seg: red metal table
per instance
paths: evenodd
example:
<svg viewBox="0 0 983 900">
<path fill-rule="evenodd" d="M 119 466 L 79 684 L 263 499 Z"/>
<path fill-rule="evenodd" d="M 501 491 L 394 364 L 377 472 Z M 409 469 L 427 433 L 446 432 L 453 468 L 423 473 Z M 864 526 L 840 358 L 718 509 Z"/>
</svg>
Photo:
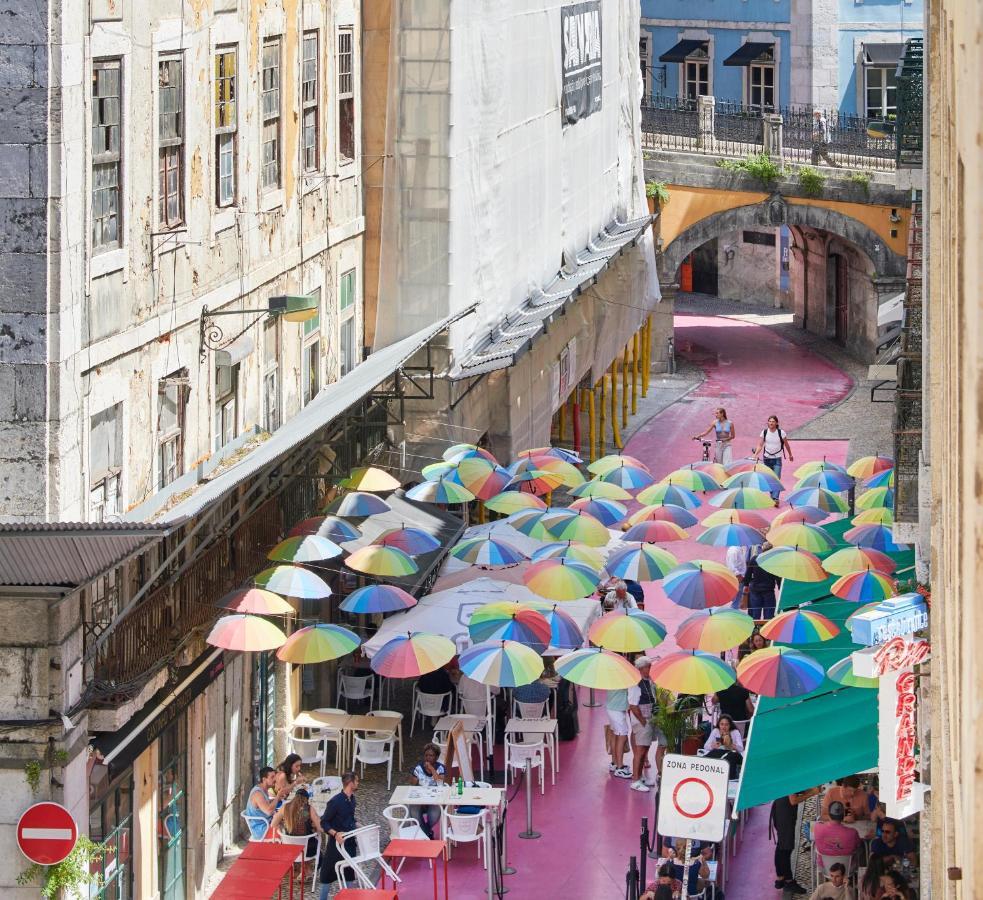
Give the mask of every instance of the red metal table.
<svg viewBox="0 0 983 900">
<path fill-rule="evenodd" d="M 396 891 L 380 889 L 370 889 L 347 888 L 342 890 L 335 896 L 335 900 L 398 900 Z"/>
<path fill-rule="evenodd" d="M 261 877 L 234 872 L 230 869 L 229 873 L 222 880 L 212 895 L 212 900 L 268 900 L 280 890 L 282 879 L 268 873 Z"/>
<path fill-rule="evenodd" d="M 444 862 L 445 899 L 449 900 L 448 867 L 446 848 L 446 843 L 442 840 L 423 840 L 395 839 L 390 841 L 383 853 L 384 859 L 425 859 L 434 862 L 443 855 Z M 437 866 L 433 864 L 434 890 L 434 900 L 438 900 L 438 883 Z M 380 884 L 384 889 L 386 882 L 386 875 L 383 871 Z"/>
<path fill-rule="evenodd" d="M 230 869 L 230 874 L 236 871 L 238 866 L 254 862 L 264 863 L 269 874 L 275 876 L 281 881 L 285 875 L 289 875 L 289 898 L 293 900 L 294 894 L 294 880 L 292 876 L 293 864 L 299 859 L 303 858 L 303 847 L 266 842 L 250 842 L 237 860 Z"/>
</svg>

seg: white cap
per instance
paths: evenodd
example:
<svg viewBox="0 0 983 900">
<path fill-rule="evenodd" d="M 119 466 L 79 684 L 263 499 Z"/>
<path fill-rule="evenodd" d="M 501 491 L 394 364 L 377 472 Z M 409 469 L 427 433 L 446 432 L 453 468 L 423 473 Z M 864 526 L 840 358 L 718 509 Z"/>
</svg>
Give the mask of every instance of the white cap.
<svg viewBox="0 0 983 900">
<path fill-rule="evenodd" d="M 647 656 L 643 655 L 636 658 L 635 663 L 636 668 L 641 669 L 652 665 L 652 660 Z"/>
</svg>

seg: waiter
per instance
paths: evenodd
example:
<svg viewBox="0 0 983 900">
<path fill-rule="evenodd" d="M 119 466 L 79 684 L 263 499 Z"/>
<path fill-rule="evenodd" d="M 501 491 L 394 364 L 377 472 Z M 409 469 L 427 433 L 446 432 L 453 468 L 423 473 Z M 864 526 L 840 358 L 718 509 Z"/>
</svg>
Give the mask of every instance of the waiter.
<svg viewBox="0 0 983 900">
<path fill-rule="evenodd" d="M 343 790 L 330 799 L 321 818 L 321 826 L 328 839 L 328 846 L 321 858 L 320 867 L 321 891 L 320 900 L 327 900 L 330 893 L 330 885 L 337 880 L 335 865 L 343 859 L 337 844 L 343 842 L 347 853 L 352 857 L 358 854 L 356 838 L 345 838 L 345 835 L 356 829 L 356 801 L 355 794 L 359 786 L 359 778 L 352 772 L 346 772 L 341 777 Z M 354 877 L 351 868 L 349 877 Z"/>
</svg>

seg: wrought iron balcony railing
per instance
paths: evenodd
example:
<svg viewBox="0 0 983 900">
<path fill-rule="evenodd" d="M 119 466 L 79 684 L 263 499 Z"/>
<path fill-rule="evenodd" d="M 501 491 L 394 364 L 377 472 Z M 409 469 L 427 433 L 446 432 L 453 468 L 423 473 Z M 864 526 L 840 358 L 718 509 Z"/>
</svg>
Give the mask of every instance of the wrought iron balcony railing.
<svg viewBox="0 0 983 900">
<path fill-rule="evenodd" d="M 924 97 L 923 93 L 924 45 L 922 38 L 912 38 L 905 43 L 905 51 L 897 69 L 897 127 L 896 155 L 898 167 L 921 167 L 923 158 L 923 111 Z"/>
</svg>

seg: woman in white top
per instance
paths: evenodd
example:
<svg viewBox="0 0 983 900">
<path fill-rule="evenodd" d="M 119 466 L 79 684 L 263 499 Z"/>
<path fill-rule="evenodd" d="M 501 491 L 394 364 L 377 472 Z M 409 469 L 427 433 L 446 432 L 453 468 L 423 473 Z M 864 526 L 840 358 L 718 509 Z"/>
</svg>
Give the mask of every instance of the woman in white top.
<svg viewBox="0 0 983 900">
<path fill-rule="evenodd" d="M 787 457 L 790 462 L 794 461 L 790 444 L 784 431 L 780 427 L 778 417 L 773 415 L 768 419 L 766 428 L 761 432 L 758 443 L 753 452 L 755 459 L 761 458 L 761 462 L 772 470 L 777 478 L 781 478 L 783 458 Z M 779 504 L 780 487 L 777 487 L 770 492 L 776 507 Z"/>
<path fill-rule="evenodd" d="M 735 728 L 734 723 L 729 715 L 724 714 L 719 717 L 717 725 L 710 733 L 703 749 L 708 751 L 720 749 L 731 750 L 743 754 L 744 748 L 743 738 L 740 732 Z"/>
<path fill-rule="evenodd" d="M 693 436 L 693 440 L 700 440 L 712 431 L 715 433 L 715 446 L 714 461 L 726 465 L 732 461 L 732 454 L 731 445 L 736 436 L 736 430 L 732 422 L 727 417 L 725 408 L 717 408 L 715 415 L 715 419 L 702 433 Z"/>
</svg>

